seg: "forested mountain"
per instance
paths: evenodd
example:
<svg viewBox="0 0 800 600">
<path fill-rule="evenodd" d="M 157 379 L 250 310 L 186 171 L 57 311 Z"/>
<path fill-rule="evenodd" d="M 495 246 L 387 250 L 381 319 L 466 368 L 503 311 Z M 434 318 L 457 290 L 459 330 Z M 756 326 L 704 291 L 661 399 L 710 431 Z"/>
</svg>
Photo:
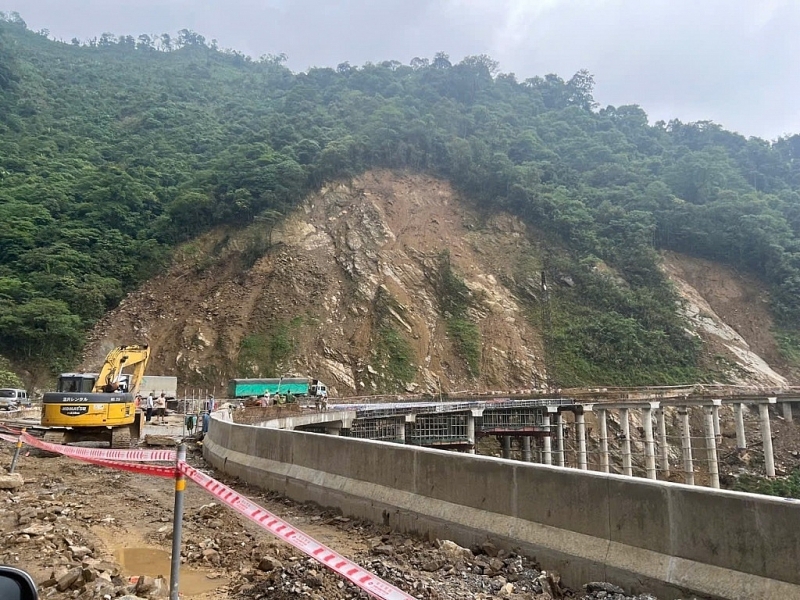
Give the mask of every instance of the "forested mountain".
<svg viewBox="0 0 800 600">
<path fill-rule="evenodd" d="M 486 56 L 467 57 L 454 65 L 444 53 L 404 65 L 396 61 L 291 72 L 280 55 L 252 59 L 184 29 L 175 36 L 104 36 L 87 42 L 61 43 L 29 30 L 17 14 L 0 21 L 0 351 L 17 365 L 36 371 L 58 370 L 75 364 L 87 329 L 130 290 L 168 264 L 173 246 L 219 225 L 243 226 L 257 219 L 274 221 L 325 182 L 380 167 L 428 172 L 447 179 L 485 214 L 503 208 L 546 232 L 563 252 L 553 252 L 541 266 L 554 277 L 570 280 L 553 291 L 553 342 L 570 383 L 669 383 L 705 377 L 698 365 L 698 342 L 686 334 L 676 306 L 677 297 L 657 265 L 659 249 L 669 249 L 724 262 L 759 276 L 770 286 L 772 310 L 786 357 L 797 358 L 800 304 L 800 135 L 771 142 L 730 133 L 712 122 L 650 124 L 639 106 L 598 107 L 592 96 L 593 77 L 582 71 L 565 80 L 553 74 L 520 81 Z"/>
</svg>

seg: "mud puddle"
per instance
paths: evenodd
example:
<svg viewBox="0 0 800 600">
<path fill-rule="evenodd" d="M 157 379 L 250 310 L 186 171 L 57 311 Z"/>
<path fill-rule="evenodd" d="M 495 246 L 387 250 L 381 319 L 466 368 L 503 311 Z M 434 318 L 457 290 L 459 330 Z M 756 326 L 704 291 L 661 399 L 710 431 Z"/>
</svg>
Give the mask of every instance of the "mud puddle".
<svg viewBox="0 0 800 600">
<path fill-rule="evenodd" d="M 157 548 L 141 547 L 132 548 L 118 548 L 114 553 L 124 572 L 127 577 L 136 577 L 142 575 L 153 577 L 163 576 L 169 583 L 170 575 L 171 561 L 169 552 Z M 229 581 L 222 577 L 210 579 L 207 572 L 180 567 L 179 590 L 182 596 L 186 598 L 205 593 L 227 585 Z"/>
</svg>

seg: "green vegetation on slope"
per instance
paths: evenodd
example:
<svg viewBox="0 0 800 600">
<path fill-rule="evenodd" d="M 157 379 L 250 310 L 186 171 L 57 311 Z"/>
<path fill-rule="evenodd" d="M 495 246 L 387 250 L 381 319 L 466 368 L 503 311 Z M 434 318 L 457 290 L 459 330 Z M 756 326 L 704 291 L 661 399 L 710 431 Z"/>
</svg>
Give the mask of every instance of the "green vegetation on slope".
<svg viewBox="0 0 800 600">
<path fill-rule="evenodd" d="M 290 358 L 296 350 L 292 332 L 298 329 L 302 323 L 301 317 L 297 317 L 288 323 L 282 322 L 277 324 L 264 333 L 253 333 L 242 339 L 238 356 L 237 372 L 242 377 L 278 377 L 284 374 L 279 368 L 281 362 Z"/>
<path fill-rule="evenodd" d="M 369 370 L 363 371 L 363 377 L 368 381 L 362 380 L 360 384 L 371 383 L 373 390 L 380 393 L 403 392 L 407 383 L 413 381 L 416 373 L 416 369 L 413 363 L 413 350 L 409 342 L 398 330 L 398 322 L 396 316 L 404 313 L 404 309 L 392 296 L 386 288 L 380 287 L 376 292 L 373 304 L 374 329 L 377 335 L 373 346 L 373 360 L 380 368 L 379 377 L 373 377 Z"/>
<path fill-rule="evenodd" d="M 788 476 L 776 478 L 769 478 L 748 474 L 744 474 L 736 479 L 732 489 L 739 491 L 762 494 L 787 498 L 800 498 L 800 469 L 795 469 Z"/>
<path fill-rule="evenodd" d="M 435 283 L 440 310 L 446 321 L 448 334 L 453 341 L 455 349 L 465 361 L 470 374 L 474 376 L 478 374 L 480 367 L 481 337 L 477 326 L 469 317 L 467 312 L 473 300 L 472 293 L 464 282 L 453 270 L 450 260 L 449 252 L 445 251 L 439 255 Z"/>
<path fill-rule="evenodd" d="M 758 274 L 772 286 L 773 313 L 786 336 L 795 336 L 800 315 L 800 135 L 771 142 L 739 136 L 711 123 L 649 123 L 639 106 L 597 108 L 592 97 L 593 78 L 583 71 L 566 81 L 554 75 L 518 81 L 486 56 L 468 57 L 454 65 L 444 53 L 406 65 L 393 61 L 354 67 L 346 63 L 295 74 L 282 66 L 282 57 L 249 58 L 235 51 L 221 51 L 194 32 L 183 30 L 176 36 L 104 36 L 85 45 L 57 43 L 28 30 L 15 15 L 0 23 L 0 352 L 30 369 L 58 369 L 76 359 L 86 329 L 130 289 L 163 267 L 173 245 L 220 224 L 242 226 L 261 216 L 283 214 L 320 183 L 377 166 L 428 171 L 451 180 L 473 203 L 486 210 L 508 209 L 555 237 L 572 253 L 563 269 L 575 282 L 554 291 L 554 325 L 564 383 L 661 383 L 695 377 L 696 343 L 685 335 L 675 308 L 676 297 L 656 267 L 656 248 L 668 248 L 722 261 Z M 612 286 L 596 272 L 602 261 L 626 283 Z"/>
</svg>

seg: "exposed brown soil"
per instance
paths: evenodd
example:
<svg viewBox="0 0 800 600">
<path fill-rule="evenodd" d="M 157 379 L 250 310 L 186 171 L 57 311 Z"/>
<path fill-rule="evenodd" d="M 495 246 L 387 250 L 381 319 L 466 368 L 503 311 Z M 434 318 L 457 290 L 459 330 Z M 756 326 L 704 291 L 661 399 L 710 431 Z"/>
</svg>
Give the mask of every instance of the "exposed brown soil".
<svg viewBox="0 0 800 600">
<path fill-rule="evenodd" d="M 148 282 L 102 319 L 91 333 L 82 368 L 96 369 L 111 346 L 127 343 L 149 343 L 153 350 L 149 373 L 179 376 L 180 388 L 200 386 L 220 396 L 229 378 L 243 375 L 243 366 L 262 376 L 296 374 L 317 377 L 328 383 L 333 396 L 369 395 L 378 393 L 483 391 L 532 389 L 543 385 L 544 363 L 537 296 L 542 237 L 510 214 L 497 214 L 487 219 L 469 207 L 446 182 L 423 175 L 374 170 L 348 183 L 333 183 L 311 196 L 275 230 L 260 222 L 244 230 L 219 229 L 180 247 L 168 272 Z M 733 382 L 773 387 L 792 374 L 779 358 L 765 296 L 758 282 L 707 261 L 665 253 L 664 268 L 695 310 L 695 328 L 706 344 L 706 364 L 728 371 Z M 447 251 L 455 272 L 464 279 L 472 294 L 470 316 L 481 333 L 480 374 L 475 378 L 449 334 L 434 287 L 438 258 Z M 243 363 L 241 348 L 258 333 L 261 345 L 282 327 L 292 351 L 267 373 L 258 362 Z M 381 350 L 382 328 L 391 327 L 408 343 L 413 376 L 398 383 Z M 741 341 L 729 342 L 724 335 L 741 336 Z M 702 326 L 723 333 L 723 337 L 706 332 Z"/>
<path fill-rule="evenodd" d="M 439 391 L 532 388 L 540 381 L 543 365 L 540 334 L 526 317 L 526 310 L 502 282 L 512 281 L 521 262 L 537 254 L 536 241 L 520 221 L 501 214 L 482 224 L 447 183 L 421 175 L 404 175 L 377 170 L 346 184 L 333 184 L 314 195 L 271 234 L 266 226 L 257 224 L 245 231 L 215 231 L 180 249 L 169 272 L 153 280 L 129 296 L 97 325 L 90 337 L 83 367 L 95 368 L 113 345 L 137 341 L 152 345 L 151 373 L 176 374 L 185 385 L 221 386 L 238 372 L 237 363 L 242 341 L 253 332 L 271 333 L 280 325 L 289 325 L 294 353 L 279 366 L 282 372 L 316 376 L 326 381 L 337 395 L 394 391 L 376 353 L 379 339 L 375 305 L 382 293 L 393 307 L 387 321 L 408 341 L 416 374 L 406 390 Z M 448 251 L 454 269 L 465 281 L 475 297 L 471 314 L 482 334 L 481 375 L 472 379 L 466 363 L 449 338 L 432 284 L 440 253 Z M 248 269 L 241 259 L 250 240 L 271 237 L 272 247 Z"/>
</svg>

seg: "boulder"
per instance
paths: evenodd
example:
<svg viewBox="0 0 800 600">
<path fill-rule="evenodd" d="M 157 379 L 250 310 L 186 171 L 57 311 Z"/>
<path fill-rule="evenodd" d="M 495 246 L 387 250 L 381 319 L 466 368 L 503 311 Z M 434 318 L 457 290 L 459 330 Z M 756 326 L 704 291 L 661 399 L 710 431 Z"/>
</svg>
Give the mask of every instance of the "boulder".
<svg viewBox="0 0 800 600">
<path fill-rule="evenodd" d="M 177 446 L 177 439 L 166 435 L 150 434 L 146 434 L 144 441 L 145 445 L 149 446 L 166 447 L 170 447 Z"/>
<path fill-rule="evenodd" d="M 16 489 L 22 487 L 24 484 L 24 480 L 22 476 L 18 473 L 14 473 L 12 474 L 0 474 L 0 489 Z"/>
<path fill-rule="evenodd" d="M 82 582 L 82 568 L 75 568 L 70 570 L 59 578 L 56 587 L 58 591 L 63 592 L 71 588 L 80 578 Z"/>
<path fill-rule="evenodd" d="M 585 584 L 584 588 L 590 593 L 603 591 L 604 592 L 615 594 L 625 594 L 624 589 L 620 587 L 607 582 L 591 582 L 586 584 Z"/>
<path fill-rule="evenodd" d="M 441 554 L 453 562 L 464 561 L 469 561 L 473 559 L 473 554 L 469 549 L 464 548 L 449 540 L 438 541 L 438 548 Z"/>
<path fill-rule="evenodd" d="M 269 556 L 265 556 L 260 559 L 258 566 L 258 569 L 261 571 L 267 572 L 282 568 L 282 563 L 275 558 Z"/>
</svg>

